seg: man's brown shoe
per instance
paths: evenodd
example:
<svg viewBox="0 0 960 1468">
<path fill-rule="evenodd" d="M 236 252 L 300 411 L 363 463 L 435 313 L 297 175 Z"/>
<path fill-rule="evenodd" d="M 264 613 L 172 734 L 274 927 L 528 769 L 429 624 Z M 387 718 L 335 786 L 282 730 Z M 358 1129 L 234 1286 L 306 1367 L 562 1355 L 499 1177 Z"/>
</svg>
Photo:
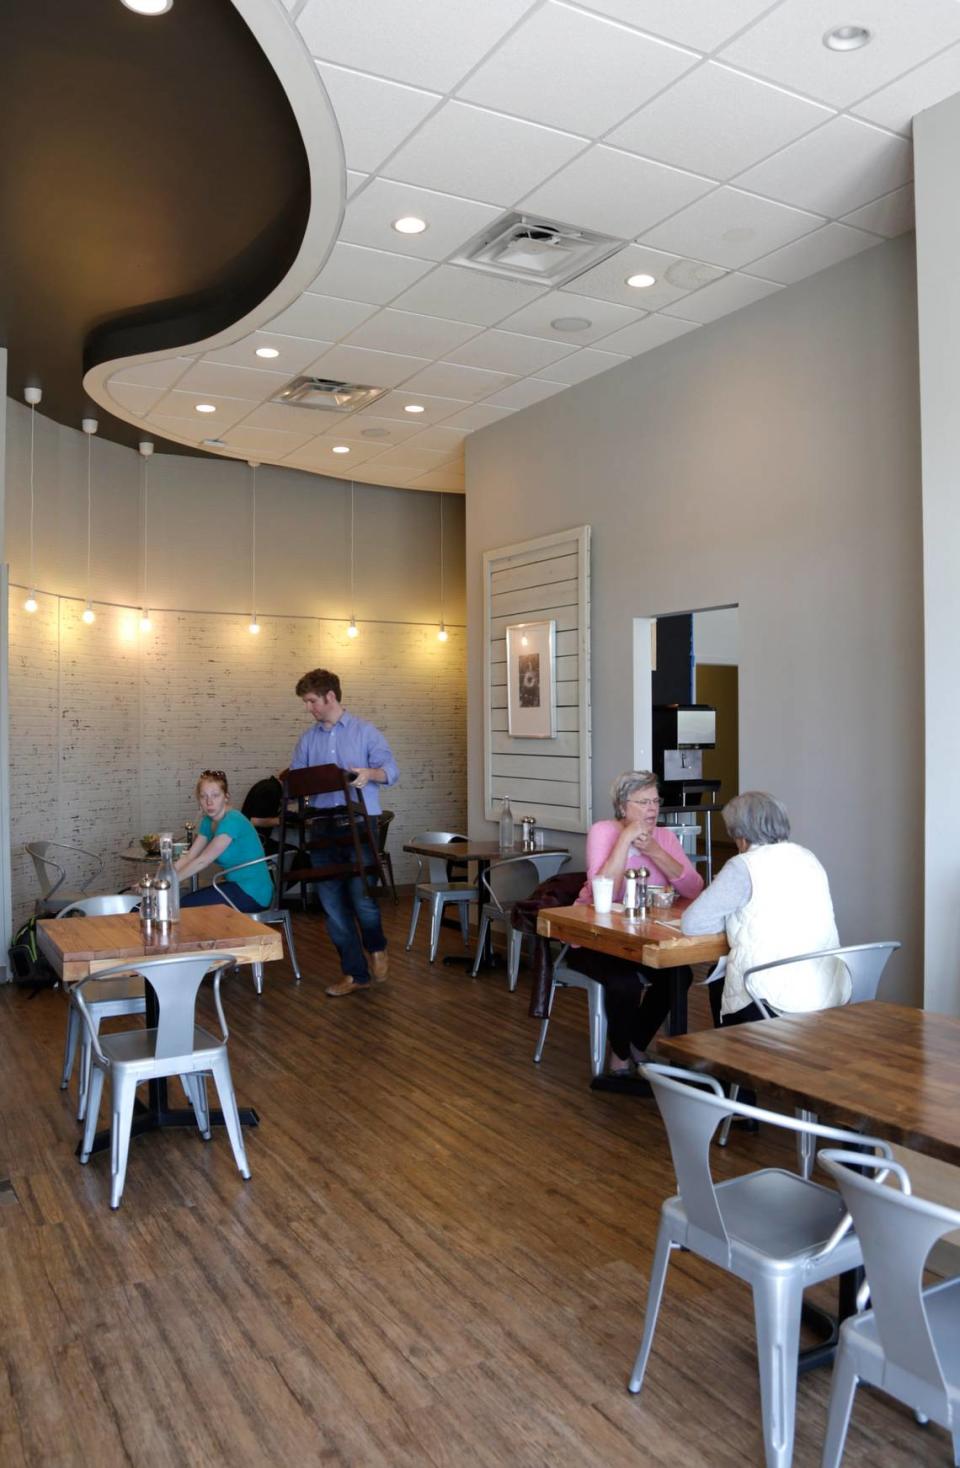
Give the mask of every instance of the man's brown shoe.
<svg viewBox="0 0 960 1468">
<path fill-rule="evenodd" d="M 347 976 L 338 983 L 327 987 L 326 994 L 331 997 L 340 997 L 359 992 L 364 992 L 370 988 L 370 982 L 358 982 L 351 977 Z"/>
<path fill-rule="evenodd" d="M 373 980 L 377 982 L 383 982 L 387 979 L 389 970 L 388 950 L 384 949 L 368 954 Z"/>
</svg>

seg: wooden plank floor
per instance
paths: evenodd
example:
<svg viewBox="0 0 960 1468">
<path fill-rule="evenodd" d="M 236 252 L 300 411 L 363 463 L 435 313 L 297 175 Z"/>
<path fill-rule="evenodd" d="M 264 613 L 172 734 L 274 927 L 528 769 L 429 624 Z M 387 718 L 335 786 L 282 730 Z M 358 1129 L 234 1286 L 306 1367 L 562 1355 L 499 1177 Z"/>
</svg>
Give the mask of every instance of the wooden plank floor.
<svg viewBox="0 0 960 1468">
<path fill-rule="evenodd" d="M 318 918 L 295 919 L 304 983 L 295 988 L 286 963 L 268 966 L 263 997 L 243 978 L 224 985 L 239 1103 L 258 1106 L 263 1124 L 246 1138 L 253 1181 L 240 1180 L 222 1132 L 209 1145 L 187 1130 L 134 1141 L 122 1209 L 109 1211 L 105 1154 L 81 1169 L 75 1158 L 74 1096 L 57 1091 L 66 1005 L 58 992 L 0 991 L 0 1173 L 16 1190 L 0 1208 L 0 1464 L 21 1465 L 309 1464 L 429 1468 L 469 1465 L 652 1465 L 723 1468 L 763 1462 L 751 1306 L 746 1290 L 687 1254 L 674 1257 L 645 1391 L 635 1400 L 624 1387 L 637 1348 L 659 1203 L 674 1187 L 667 1149 L 652 1102 L 589 1092 L 584 996 L 561 994 L 542 1066 L 530 1063 L 537 1027 L 527 1016 L 527 978 L 511 996 L 500 976 L 471 981 L 462 971 L 433 967 L 401 948 L 409 907 L 386 904 L 392 979 L 366 995 L 331 1001 L 321 991 L 335 971 Z M 844 1464 L 899 1467 L 950 1462 L 947 1437 L 876 1394 L 860 1390 Z M 800 1380 L 796 1466 L 818 1464 L 830 1376 L 820 1371 Z M 717 1175 L 792 1157 L 769 1138 L 735 1137 Z"/>
</svg>

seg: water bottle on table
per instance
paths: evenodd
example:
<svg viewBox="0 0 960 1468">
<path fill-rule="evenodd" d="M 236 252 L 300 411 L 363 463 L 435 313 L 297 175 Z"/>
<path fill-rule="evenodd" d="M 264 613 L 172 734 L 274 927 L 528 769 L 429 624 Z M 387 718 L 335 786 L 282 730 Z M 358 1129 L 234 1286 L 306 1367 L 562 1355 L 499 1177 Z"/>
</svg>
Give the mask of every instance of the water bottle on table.
<svg viewBox="0 0 960 1468">
<path fill-rule="evenodd" d="M 514 819 L 510 804 L 510 798 L 505 796 L 502 800 L 502 807 L 499 819 L 499 847 L 502 852 L 510 850 L 514 847 Z"/>
</svg>

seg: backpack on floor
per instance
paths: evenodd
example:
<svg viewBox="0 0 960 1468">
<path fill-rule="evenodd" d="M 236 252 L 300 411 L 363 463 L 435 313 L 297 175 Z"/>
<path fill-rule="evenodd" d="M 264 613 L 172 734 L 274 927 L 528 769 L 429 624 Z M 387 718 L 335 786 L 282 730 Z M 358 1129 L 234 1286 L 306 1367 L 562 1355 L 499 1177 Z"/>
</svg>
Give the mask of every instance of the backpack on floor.
<svg viewBox="0 0 960 1468">
<path fill-rule="evenodd" d="M 56 974 L 44 956 L 40 953 L 37 941 L 37 916 L 27 920 L 15 934 L 9 952 L 11 975 L 14 982 L 36 986 L 55 986 L 58 982 Z"/>
</svg>

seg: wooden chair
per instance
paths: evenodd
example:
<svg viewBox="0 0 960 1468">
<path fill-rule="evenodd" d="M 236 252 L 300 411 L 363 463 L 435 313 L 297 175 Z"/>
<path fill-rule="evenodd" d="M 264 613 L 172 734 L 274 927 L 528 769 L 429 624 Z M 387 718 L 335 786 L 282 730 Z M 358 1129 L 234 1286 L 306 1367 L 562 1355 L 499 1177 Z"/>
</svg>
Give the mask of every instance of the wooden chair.
<svg viewBox="0 0 960 1468">
<path fill-rule="evenodd" d="M 310 855 L 312 840 L 335 848 L 339 859 L 325 864 L 305 866 L 283 872 L 278 894 L 281 900 L 284 888 L 302 882 L 305 888 L 320 881 L 361 877 L 368 895 L 373 896 L 371 888 L 379 884 L 386 885 L 376 826 L 361 797 L 349 780 L 348 772 L 333 763 L 287 771 L 284 779 L 277 847 L 282 851 L 286 847 L 288 826 L 296 826 L 300 832 L 299 845 Z M 310 796 L 342 794 L 345 804 L 321 809 L 308 806 Z M 289 801 L 296 801 L 296 814 L 289 811 Z M 365 845 L 371 856 L 367 860 L 362 853 Z M 335 826 L 332 817 L 339 817 L 343 820 Z"/>
<path fill-rule="evenodd" d="M 395 818 L 395 812 L 388 810 L 382 810 L 378 819 L 378 852 L 385 875 L 384 888 L 389 882 L 394 904 L 398 904 L 399 899 L 396 889 L 391 854 L 385 849 L 390 825 Z"/>
</svg>

